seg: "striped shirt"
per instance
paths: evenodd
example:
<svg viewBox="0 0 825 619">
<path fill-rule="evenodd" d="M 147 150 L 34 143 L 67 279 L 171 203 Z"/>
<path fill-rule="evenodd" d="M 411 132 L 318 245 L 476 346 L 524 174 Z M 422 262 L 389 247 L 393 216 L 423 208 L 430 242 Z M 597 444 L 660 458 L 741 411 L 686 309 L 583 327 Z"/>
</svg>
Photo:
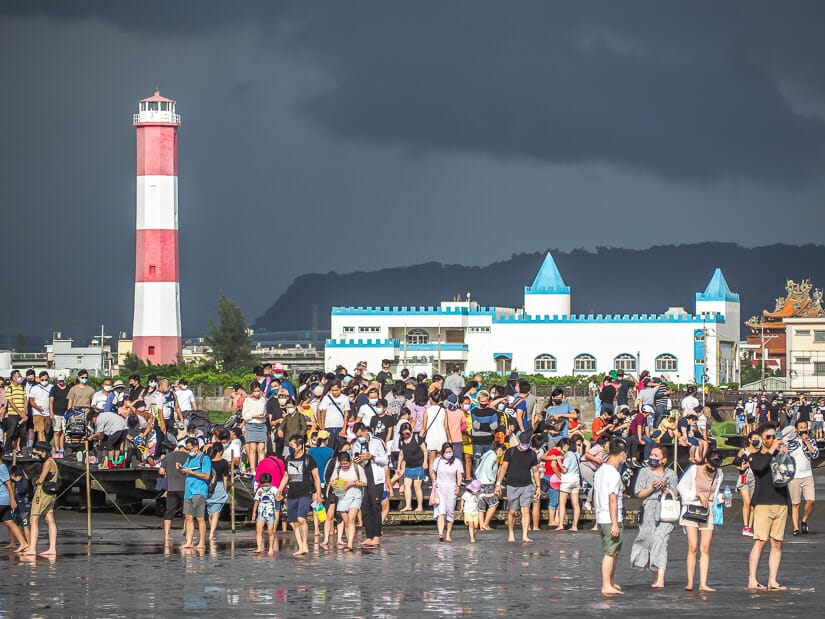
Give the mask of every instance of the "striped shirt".
<svg viewBox="0 0 825 619">
<path fill-rule="evenodd" d="M 12 415 L 26 415 L 26 391 L 23 385 L 12 384 L 7 386 L 6 391 L 6 396 L 8 401 L 7 414 Z"/>
</svg>

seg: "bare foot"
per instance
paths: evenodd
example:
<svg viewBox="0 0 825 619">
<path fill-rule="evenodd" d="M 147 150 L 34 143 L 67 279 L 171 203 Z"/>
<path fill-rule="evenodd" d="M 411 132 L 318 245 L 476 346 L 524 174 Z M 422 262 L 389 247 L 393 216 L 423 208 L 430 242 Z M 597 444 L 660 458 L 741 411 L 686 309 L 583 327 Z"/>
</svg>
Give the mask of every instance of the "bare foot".
<svg viewBox="0 0 825 619">
<path fill-rule="evenodd" d="M 473 544 L 476 543 L 476 539 L 471 539 L 470 542 L 471 543 Z"/>
<path fill-rule="evenodd" d="M 49 550 L 39 553 L 40 556 L 47 557 L 55 557 L 57 553 L 56 554 L 56 550 L 50 549 Z"/>
<path fill-rule="evenodd" d="M 767 589 L 769 591 L 786 591 L 788 590 L 787 586 L 782 585 L 778 583 L 769 583 Z"/>
<path fill-rule="evenodd" d="M 260 553 L 264 552 L 262 548 L 256 548 L 251 552 L 256 553 Z"/>
<path fill-rule="evenodd" d="M 195 548 L 200 549 L 205 549 L 205 542 L 201 541 Z"/>
<path fill-rule="evenodd" d="M 22 546 L 15 550 L 14 552 L 18 554 L 24 554 L 28 548 L 28 545 L 24 546 Z"/>
<path fill-rule="evenodd" d="M 529 544 L 533 542 L 533 540 L 525 537 L 525 538 L 522 539 L 522 543 L 525 544 Z"/>
<path fill-rule="evenodd" d="M 451 537 L 447 536 L 445 539 L 446 542 L 450 542 L 452 541 Z"/>
<path fill-rule="evenodd" d="M 702 585 L 704 586 L 700 586 L 698 590 L 701 592 L 713 592 L 717 591 L 713 588 L 706 585 Z"/>
<path fill-rule="evenodd" d="M 319 544 L 320 547 L 324 549 L 328 549 L 328 542 L 324 541 Z"/>
<path fill-rule="evenodd" d="M 614 582 L 613 584 L 612 582 L 612 587 L 620 591 L 623 591 L 623 587 L 618 584 Z"/>
<path fill-rule="evenodd" d="M 274 556 L 275 553 L 274 548 L 272 548 L 267 552 L 268 556 Z"/>
<path fill-rule="evenodd" d="M 304 549 L 302 550 L 300 550 L 293 553 L 293 556 L 297 557 L 300 556 L 306 555 L 308 554 L 308 550 Z"/>
<path fill-rule="evenodd" d="M 658 589 L 664 588 L 664 584 L 659 584 L 661 583 L 653 582 L 655 583 L 651 584 L 651 588 Z"/>
<path fill-rule="evenodd" d="M 765 586 L 757 582 L 753 582 L 748 584 L 748 589 L 751 591 L 762 591 L 767 590 Z"/>
<path fill-rule="evenodd" d="M 576 527 L 571 527 L 571 529 L 568 529 L 572 532 L 577 532 L 578 530 L 578 528 Z"/>
<path fill-rule="evenodd" d="M 194 547 L 194 545 L 190 543 L 187 543 L 183 545 L 180 547 L 183 549 L 189 549 Z"/>
<path fill-rule="evenodd" d="M 405 507 L 401 509 L 398 511 L 401 513 L 412 511 L 412 508 L 410 507 Z"/>
<path fill-rule="evenodd" d="M 689 592 L 692 591 L 693 591 L 693 585 L 691 584 L 689 584 L 684 587 L 684 590 Z"/>
<path fill-rule="evenodd" d="M 553 529 L 555 531 L 563 531 L 564 529 L 564 527 L 562 526 L 558 526 Z"/>
<path fill-rule="evenodd" d="M 416 513 L 422 513 L 424 512 L 423 508 L 418 508 L 413 511 Z"/>
<path fill-rule="evenodd" d="M 610 587 L 607 588 L 603 587 L 601 591 L 603 595 L 607 596 L 618 595 L 623 595 L 624 593 L 623 591 Z"/>
<path fill-rule="evenodd" d="M 208 538 L 209 541 L 216 541 L 216 535 L 210 535 Z"/>
<path fill-rule="evenodd" d="M 515 539 L 513 538 L 508 538 L 508 543 L 515 543 Z"/>
</svg>

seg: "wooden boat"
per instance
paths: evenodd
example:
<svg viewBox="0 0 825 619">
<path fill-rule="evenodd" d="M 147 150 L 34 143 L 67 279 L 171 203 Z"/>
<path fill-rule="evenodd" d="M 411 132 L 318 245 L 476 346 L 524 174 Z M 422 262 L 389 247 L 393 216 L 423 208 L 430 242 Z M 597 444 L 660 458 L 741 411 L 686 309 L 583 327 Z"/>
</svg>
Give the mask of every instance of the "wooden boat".
<svg viewBox="0 0 825 619">
<path fill-rule="evenodd" d="M 116 507 L 125 512 L 143 511 L 145 500 L 157 501 L 163 491 L 156 490 L 158 470 L 152 467 L 139 467 L 108 469 L 100 469 L 97 464 L 90 464 L 92 508 Z M 60 475 L 60 504 L 66 506 L 86 506 L 86 464 L 75 459 L 56 459 Z"/>
</svg>

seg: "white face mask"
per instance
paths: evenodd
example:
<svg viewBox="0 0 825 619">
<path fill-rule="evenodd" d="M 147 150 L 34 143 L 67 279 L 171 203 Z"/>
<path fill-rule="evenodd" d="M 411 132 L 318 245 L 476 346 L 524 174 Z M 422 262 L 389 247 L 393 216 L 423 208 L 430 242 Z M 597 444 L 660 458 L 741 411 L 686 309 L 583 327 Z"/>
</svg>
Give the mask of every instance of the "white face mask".
<svg viewBox="0 0 825 619">
<path fill-rule="evenodd" d="M 40 383 L 44 387 L 49 385 L 49 383 L 48 379 L 43 379 L 45 380 L 41 380 Z"/>
<path fill-rule="evenodd" d="M 152 388 L 156 388 L 158 385 L 159 384 L 155 381 L 149 381 L 148 386 Z"/>
<path fill-rule="evenodd" d="M 295 407 L 287 407 L 286 410 L 287 414 L 291 414 L 295 413 L 296 409 Z"/>
<path fill-rule="evenodd" d="M 104 385 L 103 388 L 104 391 L 108 392 L 112 391 L 113 387 L 110 385 Z"/>
</svg>

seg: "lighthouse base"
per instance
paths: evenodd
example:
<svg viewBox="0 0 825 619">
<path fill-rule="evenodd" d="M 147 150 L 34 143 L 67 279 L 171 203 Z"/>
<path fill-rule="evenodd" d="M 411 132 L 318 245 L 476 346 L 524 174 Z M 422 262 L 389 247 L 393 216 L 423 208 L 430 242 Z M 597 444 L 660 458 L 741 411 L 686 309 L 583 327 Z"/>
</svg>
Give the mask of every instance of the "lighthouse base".
<svg viewBox="0 0 825 619">
<path fill-rule="evenodd" d="M 182 342 L 181 337 L 175 336 L 134 336 L 132 344 L 132 352 L 144 362 L 156 365 L 167 364 L 176 364 L 181 360 L 182 346 Z"/>
</svg>

